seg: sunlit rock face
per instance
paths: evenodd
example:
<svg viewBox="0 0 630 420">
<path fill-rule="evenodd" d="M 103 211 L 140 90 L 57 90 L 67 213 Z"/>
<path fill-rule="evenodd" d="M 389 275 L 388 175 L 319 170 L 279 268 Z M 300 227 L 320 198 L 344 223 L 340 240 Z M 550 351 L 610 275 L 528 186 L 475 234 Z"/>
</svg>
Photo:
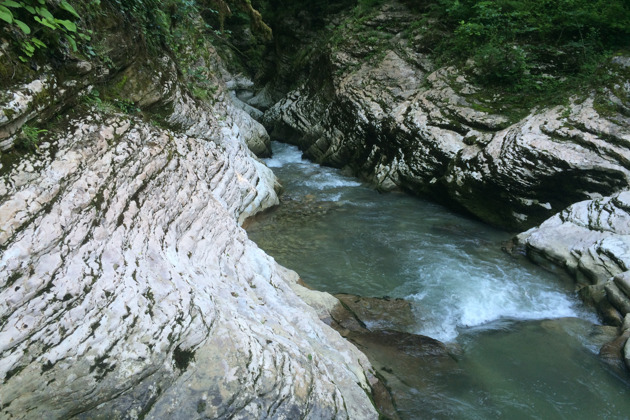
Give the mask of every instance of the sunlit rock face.
<svg viewBox="0 0 630 420">
<path fill-rule="evenodd" d="M 577 279 L 581 294 L 586 300 L 595 304 L 605 321 L 621 327 L 621 332 L 630 330 L 630 192 L 627 191 L 610 197 L 584 201 L 574 204 L 541 224 L 517 236 L 517 241 L 524 246 L 529 256 L 539 263 L 563 267 Z M 630 366 L 629 355 L 630 344 L 625 344 L 625 362 Z"/>
<path fill-rule="evenodd" d="M 2 253 L 0 263 L 2 329 L 0 333 L 3 417 L 131 417 L 144 412 L 149 418 L 250 417 L 309 415 L 326 418 L 351 412 L 357 419 L 375 414 L 365 392 L 364 357 L 326 326 L 287 286 L 296 274 L 284 270 L 248 240 L 238 221 L 277 202 L 273 176 L 244 146 L 236 125 L 209 132 L 205 138 L 161 130 L 134 119 L 90 117 L 72 122 L 67 135 L 3 172 L 0 209 Z"/>
<path fill-rule="evenodd" d="M 263 128 L 221 92 L 213 106 L 197 102 L 180 89 L 173 67 L 165 57 L 162 82 L 151 85 L 151 102 L 163 108 L 159 123 L 96 108 L 67 116 L 28 154 L 7 154 L 0 171 L 0 418 L 189 418 L 377 418 L 369 393 L 374 380 L 367 358 L 319 319 L 318 314 L 295 294 L 297 274 L 282 268 L 249 240 L 240 225 L 247 217 L 278 203 L 276 178 L 250 151 L 246 144 L 266 142 Z M 4 148 L 12 148 L 16 127 L 8 130 Z M 24 101 L 32 101 L 37 92 L 22 89 Z M 319 299 L 335 299 L 322 293 Z M 14 119 L 5 124 L 24 124 Z"/>
</svg>

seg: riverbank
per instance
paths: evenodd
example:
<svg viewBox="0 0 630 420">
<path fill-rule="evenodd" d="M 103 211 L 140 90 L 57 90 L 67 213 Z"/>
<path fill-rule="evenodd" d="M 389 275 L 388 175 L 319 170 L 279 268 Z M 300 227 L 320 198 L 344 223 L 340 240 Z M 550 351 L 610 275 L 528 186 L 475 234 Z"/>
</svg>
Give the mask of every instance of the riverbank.
<svg viewBox="0 0 630 420">
<path fill-rule="evenodd" d="M 366 354 L 394 397 L 398 415 L 405 418 L 486 418 L 498 415 L 510 417 L 542 416 L 552 418 L 573 413 L 577 416 L 624 418 L 630 393 L 630 380 L 623 365 L 607 365 L 599 355 L 601 346 L 617 338 L 617 328 L 599 325 L 595 312 L 580 302 L 571 279 L 554 275 L 529 262 L 524 256 L 510 256 L 501 249 L 512 236 L 430 202 L 398 193 L 381 193 L 334 168 L 322 167 L 306 160 L 295 146 L 273 142 L 273 156 L 266 160 L 285 188 L 279 206 L 247 221 L 248 236 L 281 264 L 298 270 L 302 279 L 315 289 L 337 294 L 343 304 L 322 317 Z"/>
</svg>

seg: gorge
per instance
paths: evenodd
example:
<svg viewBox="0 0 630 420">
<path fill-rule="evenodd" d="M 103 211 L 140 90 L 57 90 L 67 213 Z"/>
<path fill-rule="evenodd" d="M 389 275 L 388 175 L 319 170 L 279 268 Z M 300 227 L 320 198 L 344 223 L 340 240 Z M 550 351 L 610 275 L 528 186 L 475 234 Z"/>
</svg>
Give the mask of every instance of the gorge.
<svg viewBox="0 0 630 420">
<path fill-rule="evenodd" d="M 431 33 L 443 27 L 421 7 L 405 1 L 314 2 L 285 7 L 280 2 L 147 0 L 86 2 L 0 1 L 2 23 L 0 104 L 0 418 L 349 418 L 486 417 L 509 413 L 530 416 L 603 416 L 620 419 L 628 411 L 630 348 L 630 54 L 622 48 L 602 60 L 600 85 L 557 94 L 564 99 L 533 104 L 526 95 L 480 83 L 481 66 L 443 62 L 432 52 Z M 302 178 L 278 179 L 268 167 L 284 168 L 288 163 L 302 166 Z M 298 145 L 306 158 L 344 172 L 305 163 L 296 149 L 270 142 L 271 138 Z M 536 396 L 568 387 L 556 400 Z M 586 408 L 571 398 L 598 400 Z M 499 360 L 506 365 L 494 372 L 487 363 Z M 310 190 L 295 190 L 293 184 L 309 184 Z M 360 313 L 361 304 L 380 314 Z M 511 389 L 513 380 L 528 385 Z M 558 368 L 542 379 L 550 365 Z"/>
<path fill-rule="evenodd" d="M 397 193 L 381 194 L 332 168 L 320 167 L 303 159 L 295 146 L 273 143 L 273 158 L 265 160 L 285 187 L 280 206 L 253 218 L 247 225 L 248 236 L 282 265 L 299 270 L 302 279 L 314 288 L 332 293 L 367 326 L 371 333 L 358 332 L 338 315 L 333 315 L 333 326 L 337 320 L 345 326 L 338 331 L 365 352 L 391 389 L 400 418 L 523 418 L 534 417 L 623 418 L 630 408 L 624 374 L 604 364 L 598 355 L 600 346 L 616 337 L 615 328 L 598 325 L 592 311 L 581 304 L 574 292 L 573 281 L 561 278 L 500 249 L 510 234 L 456 214 L 434 203 Z M 419 334 L 440 340 L 446 347 L 413 339 L 403 333 Z M 387 298 L 357 300 L 356 295 Z M 367 220 L 371 228 L 363 229 Z"/>
</svg>

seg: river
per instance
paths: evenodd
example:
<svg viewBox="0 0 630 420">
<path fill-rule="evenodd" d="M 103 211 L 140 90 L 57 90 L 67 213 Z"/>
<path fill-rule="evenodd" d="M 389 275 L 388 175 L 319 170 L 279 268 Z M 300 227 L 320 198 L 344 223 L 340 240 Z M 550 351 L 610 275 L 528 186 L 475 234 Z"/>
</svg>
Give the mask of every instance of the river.
<svg viewBox="0 0 630 420">
<path fill-rule="evenodd" d="M 429 336 L 447 344 L 456 354 L 456 369 L 429 364 L 400 383 L 398 408 L 402 418 L 467 418 L 615 419 L 630 418 L 630 383 L 627 376 L 603 363 L 596 353 L 606 337 L 593 312 L 582 304 L 576 296 L 571 282 L 528 262 L 525 258 L 509 256 L 500 248 L 512 235 L 455 213 L 437 204 L 401 193 L 381 193 L 336 169 L 319 166 L 301 158 L 301 153 L 295 146 L 273 142 L 273 158 L 265 159 L 285 188 L 283 202 L 278 208 L 254 219 L 248 226 L 249 237 L 281 264 L 298 272 L 310 287 L 332 293 L 347 293 L 361 296 L 403 298 L 411 302 L 416 323 L 407 332 Z M 385 319 L 370 328 L 397 328 Z"/>
</svg>

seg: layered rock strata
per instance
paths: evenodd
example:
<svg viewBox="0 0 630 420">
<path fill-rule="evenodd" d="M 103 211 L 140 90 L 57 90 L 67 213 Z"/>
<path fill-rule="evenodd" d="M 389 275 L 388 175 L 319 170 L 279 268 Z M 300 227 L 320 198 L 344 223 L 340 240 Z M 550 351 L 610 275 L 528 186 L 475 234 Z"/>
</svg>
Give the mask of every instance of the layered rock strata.
<svg viewBox="0 0 630 420">
<path fill-rule="evenodd" d="M 630 192 L 627 191 L 613 196 L 580 202 L 573 205 L 547 220 L 539 226 L 531 229 L 517 236 L 516 240 L 525 247 L 528 256 L 539 263 L 562 267 L 572 274 L 577 281 L 581 296 L 586 300 L 595 304 L 605 321 L 620 327 L 622 340 L 618 345 L 625 346 L 624 359 L 630 368 L 630 343 L 627 339 L 630 333 Z"/>
<path fill-rule="evenodd" d="M 128 418 L 143 414 L 146 418 L 252 418 L 292 416 L 368 418 L 375 414 L 365 391 L 370 389 L 364 372 L 370 365 L 359 352 L 319 321 L 314 311 L 297 298 L 287 284 L 296 274 L 284 271 L 249 240 L 236 221 L 277 202 L 272 173 L 250 156 L 240 140 L 237 125 L 204 138 L 160 130 L 135 120 L 114 118 L 103 121 L 96 117 L 72 122 L 69 135 L 39 147 L 41 151 L 6 171 L 2 179 L 0 280 L 2 285 L 0 374 L 2 378 L 2 413 L 5 418 L 41 417 Z"/>
<path fill-rule="evenodd" d="M 12 150 L 2 155 L 0 179 L 0 418 L 143 418 L 152 419 L 237 418 L 378 418 L 369 394 L 377 381 L 365 356 L 319 319 L 318 313 L 297 296 L 297 274 L 282 268 L 250 241 L 240 225 L 248 216 L 278 203 L 275 177 L 245 146 L 265 135 L 259 124 L 233 105 L 224 89 L 215 96 L 214 107 L 191 98 L 179 84 L 173 63 L 166 57 L 146 67 L 139 61 L 125 68 L 126 96 L 152 111 L 142 118 L 114 112 L 99 102 L 85 112 L 85 104 L 60 119 L 28 153 Z M 16 108 L 2 122 L 3 150 L 12 149 L 19 127 L 36 119 L 39 125 L 48 121 L 46 116 L 70 108 L 69 96 L 90 95 L 90 81 L 78 78 L 75 92 L 47 98 L 51 92 L 34 88 L 55 79 L 54 75 L 20 85 L 2 97 Z M 335 299 L 329 295 L 310 291 L 313 299 Z"/>
<path fill-rule="evenodd" d="M 362 19 L 360 23 L 333 17 L 330 23 L 340 31 L 311 63 L 312 72 L 304 81 L 265 113 L 263 120 L 273 136 L 299 145 L 307 156 L 321 163 L 338 167 L 348 166 L 383 190 L 400 187 L 421 194 L 427 194 L 468 211 L 485 221 L 514 230 L 530 228 L 577 201 L 610 195 L 628 188 L 630 184 L 630 82 L 630 61 L 619 56 L 610 63 L 610 70 L 618 79 L 601 97 L 592 96 L 573 100 L 560 107 L 532 109 L 524 118 L 505 113 L 495 104 L 500 98 L 486 95 L 482 88 L 471 83 L 461 71 L 452 67 L 438 68 L 423 51 L 422 37 L 410 35 L 408 27 L 417 17 L 402 4 L 387 2 L 379 11 Z M 597 112 L 596 100 L 612 104 L 613 110 Z"/>
</svg>

